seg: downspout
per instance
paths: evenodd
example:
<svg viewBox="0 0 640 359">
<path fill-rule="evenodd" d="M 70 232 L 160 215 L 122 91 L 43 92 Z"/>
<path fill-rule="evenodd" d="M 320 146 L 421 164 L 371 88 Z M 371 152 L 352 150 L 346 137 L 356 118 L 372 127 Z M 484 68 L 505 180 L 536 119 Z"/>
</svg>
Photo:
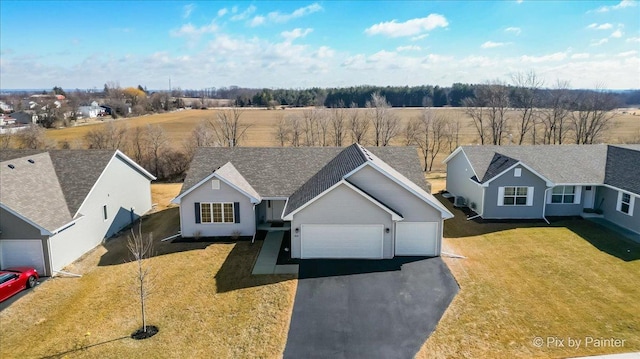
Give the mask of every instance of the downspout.
<svg viewBox="0 0 640 359">
<path fill-rule="evenodd" d="M 550 224 L 545 215 L 546 215 L 546 204 L 548 191 L 552 189 L 553 188 L 549 187 L 547 188 L 546 188 L 544 193 L 543 204 L 542 219 L 548 224 Z"/>
<path fill-rule="evenodd" d="M 256 209 L 256 205 L 254 202 L 253 206 L 254 220 L 254 224 L 256 227 L 254 230 L 254 233 L 251 242 L 252 244 L 255 243 L 255 238 L 257 230 L 257 225 Z"/>
</svg>

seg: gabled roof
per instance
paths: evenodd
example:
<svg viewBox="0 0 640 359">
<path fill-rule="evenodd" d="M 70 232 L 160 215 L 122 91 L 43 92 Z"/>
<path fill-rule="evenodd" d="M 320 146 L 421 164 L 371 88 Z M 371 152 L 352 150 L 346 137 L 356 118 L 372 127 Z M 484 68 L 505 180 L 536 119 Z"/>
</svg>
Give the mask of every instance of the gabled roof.
<svg viewBox="0 0 640 359">
<path fill-rule="evenodd" d="M 156 178 L 117 150 L 2 150 L 0 154 L 2 181 L 2 190 L 0 194 L 0 202 L 14 212 L 50 231 L 57 229 L 79 215 L 78 211 L 109 163 L 115 158 L 119 158 L 151 180 Z M 12 170 L 8 165 L 14 166 Z"/>
<path fill-rule="evenodd" d="M 393 180 L 400 185 L 440 210 L 444 218 L 454 217 L 437 199 L 395 169 L 370 151 L 358 144 L 354 144 L 346 148 L 296 191 L 288 200 L 283 214 L 283 218 L 296 212 L 315 198 L 365 165 L 369 165 Z M 413 149 L 414 154 L 411 157 L 415 158 L 415 149 Z"/>
<path fill-rule="evenodd" d="M 604 183 L 611 186 L 640 195 L 640 145 L 633 145 L 613 146 L 608 146 L 607 155 L 607 159 Z"/>
<path fill-rule="evenodd" d="M 201 147 L 196 149 L 195 153 L 180 193 L 182 195 L 229 161 L 262 198 L 288 198 L 300 187 L 346 148 L 340 147 L 275 147 L 265 148 L 237 147 L 232 148 L 224 147 Z M 369 150 L 376 153 L 380 158 L 389 163 L 393 163 L 394 167 L 413 182 L 424 188 L 428 188 L 418 161 L 416 149 L 411 147 L 377 147 Z"/>
<path fill-rule="evenodd" d="M 252 203 L 259 203 L 263 200 L 260 195 L 249 183 L 235 167 L 231 162 L 227 162 L 226 164 L 216 170 L 208 176 L 203 179 L 195 185 L 180 194 L 171 202 L 179 204 L 182 198 L 183 197 L 204 183 L 214 178 L 221 180 L 230 186 L 242 193 L 250 199 Z"/>
<path fill-rule="evenodd" d="M 334 185 L 342 180 L 346 175 L 365 163 L 367 159 L 357 144 L 353 144 L 342 151 L 299 188 L 290 196 L 285 209 L 283 213 L 283 217 L 293 212 Z"/>
<path fill-rule="evenodd" d="M 453 153 L 463 152 L 469 161 L 476 175 L 478 183 L 485 183 L 504 171 L 519 162 L 529 167 L 540 175 L 556 184 L 596 184 L 604 182 L 607 149 L 607 145 L 540 145 L 538 146 L 462 146 Z M 452 158 L 452 154 L 445 162 Z"/>
<path fill-rule="evenodd" d="M 0 193 L 0 203 L 10 212 L 48 232 L 52 232 L 72 220 L 72 215 L 69 210 L 61 187 L 56 175 L 54 166 L 48 153 L 42 153 L 0 162 L 0 182 L 2 186 Z"/>
</svg>

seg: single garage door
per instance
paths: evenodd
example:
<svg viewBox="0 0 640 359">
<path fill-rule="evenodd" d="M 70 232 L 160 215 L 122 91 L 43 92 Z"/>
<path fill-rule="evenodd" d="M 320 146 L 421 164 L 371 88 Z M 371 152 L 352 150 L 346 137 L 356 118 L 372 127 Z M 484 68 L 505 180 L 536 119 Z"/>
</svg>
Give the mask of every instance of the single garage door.
<svg viewBox="0 0 640 359">
<path fill-rule="evenodd" d="M 382 258 L 383 254 L 383 225 L 331 225 L 305 224 L 301 226 L 301 258 Z"/>
<path fill-rule="evenodd" d="M 33 239 L 35 240 L 0 240 L 0 265 L 3 269 L 6 268 L 20 266 L 29 266 L 35 268 L 41 275 L 45 274 L 45 268 L 42 244 L 41 240 Z"/>
<path fill-rule="evenodd" d="M 397 222 L 396 227 L 395 256 L 436 256 L 437 242 L 439 237 L 438 232 L 438 222 Z"/>
</svg>

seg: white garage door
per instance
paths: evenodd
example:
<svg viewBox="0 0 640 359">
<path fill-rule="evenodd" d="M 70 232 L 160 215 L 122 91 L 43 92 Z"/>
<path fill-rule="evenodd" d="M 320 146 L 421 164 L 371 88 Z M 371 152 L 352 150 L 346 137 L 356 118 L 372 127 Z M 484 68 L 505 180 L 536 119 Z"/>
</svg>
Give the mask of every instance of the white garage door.
<svg viewBox="0 0 640 359">
<path fill-rule="evenodd" d="M 383 254 L 383 225 L 326 225 L 306 224 L 301 226 L 301 258 L 382 258 Z"/>
<path fill-rule="evenodd" d="M 21 266 L 27 266 L 35 268 L 41 275 L 45 273 L 44 266 L 45 268 L 44 258 L 41 240 L 0 240 L 0 265 L 3 269 L 5 268 Z"/>
<path fill-rule="evenodd" d="M 438 232 L 438 222 L 397 222 L 396 227 L 395 256 L 436 256 L 437 242 L 439 237 Z"/>
</svg>

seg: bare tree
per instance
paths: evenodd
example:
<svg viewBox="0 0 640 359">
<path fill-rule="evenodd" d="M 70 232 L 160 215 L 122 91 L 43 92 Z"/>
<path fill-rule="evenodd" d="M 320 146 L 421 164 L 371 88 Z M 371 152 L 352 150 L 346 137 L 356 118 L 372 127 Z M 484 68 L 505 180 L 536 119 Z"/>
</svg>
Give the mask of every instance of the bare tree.
<svg viewBox="0 0 640 359">
<path fill-rule="evenodd" d="M 472 120 L 479 137 L 481 146 L 485 144 L 486 135 L 485 112 L 484 104 L 479 98 L 475 98 L 467 97 L 462 100 L 462 104 L 464 108 L 464 111 Z"/>
<path fill-rule="evenodd" d="M 507 130 L 507 122 L 508 120 L 506 115 L 509 105 L 509 91 L 507 85 L 499 80 L 495 80 L 479 88 L 479 97 L 484 98 L 487 106 L 488 122 L 492 144 L 501 146 L 503 135 Z"/>
<path fill-rule="evenodd" d="M 318 139 L 317 144 L 320 146 L 324 147 L 329 145 L 329 140 L 330 120 L 325 110 L 318 110 L 317 127 L 318 132 L 317 139 Z"/>
<path fill-rule="evenodd" d="M 0 135 L 0 149 L 7 149 L 12 148 L 15 136 L 14 133 L 9 130 L 7 133 Z"/>
<path fill-rule="evenodd" d="M 398 133 L 400 129 L 399 118 L 390 111 L 390 104 L 387 102 L 385 97 L 376 92 L 371 95 L 371 100 L 366 103 L 366 107 L 369 109 L 368 113 L 371 119 L 374 131 L 374 142 L 375 146 L 387 146 L 390 142 Z"/>
<path fill-rule="evenodd" d="M 413 138 L 413 142 L 418 146 L 423 159 L 424 164 L 423 171 L 431 171 L 436 157 L 440 152 L 446 138 L 446 128 L 447 120 L 443 115 L 437 114 L 432 110 L 425 109 L 420 117 L 411 120 L 414 124 L 415 130 Z"/>
<path fill-rule="evenodd" d="M 193 156 L 197 147 L 204 147 L 211 146 L 215 145 L 215 135 L 211 127 L 207 121 L 201 121 L 194 129 L 191 134 L 191 136 L 184 141 L 183 146 L 186 152 L 186 155 L 190 161 Z"/>
<path fill-rule="evenodd" d="M 568 120 L 570 116 L 569 105 L 570 98 L 569 93 L 569 84 L 567 81 L 557 80 L 554 88 L 548 91 L 543 108 L 541 111 L 541 123 L 544 129 L 543 134 L 543 140 L 545 144 L 562 144 L 566 139 L 568 132 Z"/>
<path fill-rule="evenodd" d="M 136 291 L 139 297 L 142 327 L 142 332 L 147 333 L 146 306 L 146 302 L 152 290 L 151 275 L 152 275 L 151 268 L 148 264 L 148 260 L 153 254 L 153 234 L 149 234 L 145 237 L 142 233 L 142 224 L 139 223 L 137 235 L 132 227 L 131 232 L 128 238 L 127 247 L 131 255 L 132 259 L 136 264 L 135 271 L 135 275 Z"/>
<path fill-rule="evenodd" d="M 576 108 L 572 113 L 571 122 L 575 137 L 576 144 L 592 144 L 600 140 L 605 131 L 607 130 L 615 114 L 612 110 L 617 106 L 615 100 L 610 94 L 603 91 L 601 85 L 598 85 L 595 91 L 582 92 L 578 97 L 575 104 Z"/>
<path fill-rule="evenodd" d="M 126 139 L 127 129 L 125 125 L 117 125 L 113 122 L 108 122 L 101 126 L 95 126 L 85 134 L 84 138 L 89 148 L 94 149 L 119 149 L 123 147 Z"/>
<path fill-rule="evenodd" d="M 515 88 L 513 91 L 514 106 L 517 110 L 519 114 L 517 123 L 519 133 L 518 144 L 522 145 L 526 135 L 531 131 L 535 129 L 535 122 L 538 115 L 538 95 L 540 88 L 544 82 L 538 77 L 534 71 L 530 71 L 525 73 L 521 72 L 514 73 L 511 77 Z M 535 134 L 533 138 L 535 145 Z"/>
<path fill-rule="evenodd" d="M 366 144 L 368 132 L 369 132 L 370 122 L 368 117 L 363 115 L 360 111 L 355 104 L 352 104 L 352 108 L 350 109 L 348 121 L 349 125 L 349 130 L 352 142 L 357 143 L 364 145 Z"/>
<path fill-rule="evenodd" d="M 225 147 L 235 147 L 240 145 L 240 141 L 244 138 L 246 132 L 250 125 L 244 124 L 241 119 L 243 111 L 238 107 L 235 106 L 230 109 L 218 112 L 216 121 L 209 121 L 216 137 L 221 145 Z"/>
<path fill-rule="evenodd" d="M 135 161 L 137 163 L 146 168 L 148 168 L 147 137 L 145 132 L 145 128 L 139 127 L 135 127 L 128 133 L 129 141 L 129 149 L 128 153 Z"/>
<path fill-rule="evenodd" d="M 285 118 L 286 123 L 290 133 L 290 142 L 292 146 L 297 147 L 301 146 L 302 129 L 301 122 L 301 118 L 294 116 L 290 116 Z"/>
<path fill-rule="evenodd" d="M 408 146 L 412 145 L 416 143 L 416 138 L 419 134 L 420 129 L 421 125 L 420 117 L 412 117 L 409 121 L 405 126 L 403 132 L 404 146 Z"/>
<path fill-rule="evenodd" d="M 446 121 L 445 126 L 445 135 L 448 147 L 449 153 L 453 152 L 459 145 L 460 129 L 460 119 L 457 115 L 453 120 Z"/>
<path fill-rule="evenodd" d="M 315 146 L 317 143 L 317 139 L 319 134 L 318 127 L 319 117 L 320 117 L 318 109 L 311 109 L 307 110 L 304 110 L 302 114 L 302 122 L 304 134 L 304 146 Z"/>
<path fill-rule="evenodd" d="M 162 169 L 160 165 L 162 153 L 166 150 L 168 143 L 168 139 L 166 134 L 163 128 L 158 125 L 154 125 L 148 124 L 146 128 L 146 141 L 148 149 L 148 153 L 150 154 L 153 165 L 154 175 L 157 177 L 163 177 Z"/>
<path fill-rule="evenodd" d="M 346 115 L 345 110 L 342 106 L 338 108 L 332 108 L 330 112 L 331 133 L 333 141 L 333 145 L 339 147 L 343 146 L 343 142 L 345 137 L 345 131 Z"/>
<path fill-rule="evenodd" d="M 20 131 L 17 136 L 22 148 L 31 149 L 35 149 L 54 148 L 56 147 L 54 142 L 46 137 L 45 129 L 40 126 L 35 124 L 31 124 L 25 129 Z"/>
<path fill-rule="evenodd" d="M 283 147 L 284 147 L 286 143 L 290 140 L 290 137 L 291 131 L 288 125 L 290 125 L 288 123 L 283 116 L 280 116 L 280 118 L 277 125 L 276 126 L 276 131 L 275 135 L 276 139 L 282 148 Z"/>
</svg>

